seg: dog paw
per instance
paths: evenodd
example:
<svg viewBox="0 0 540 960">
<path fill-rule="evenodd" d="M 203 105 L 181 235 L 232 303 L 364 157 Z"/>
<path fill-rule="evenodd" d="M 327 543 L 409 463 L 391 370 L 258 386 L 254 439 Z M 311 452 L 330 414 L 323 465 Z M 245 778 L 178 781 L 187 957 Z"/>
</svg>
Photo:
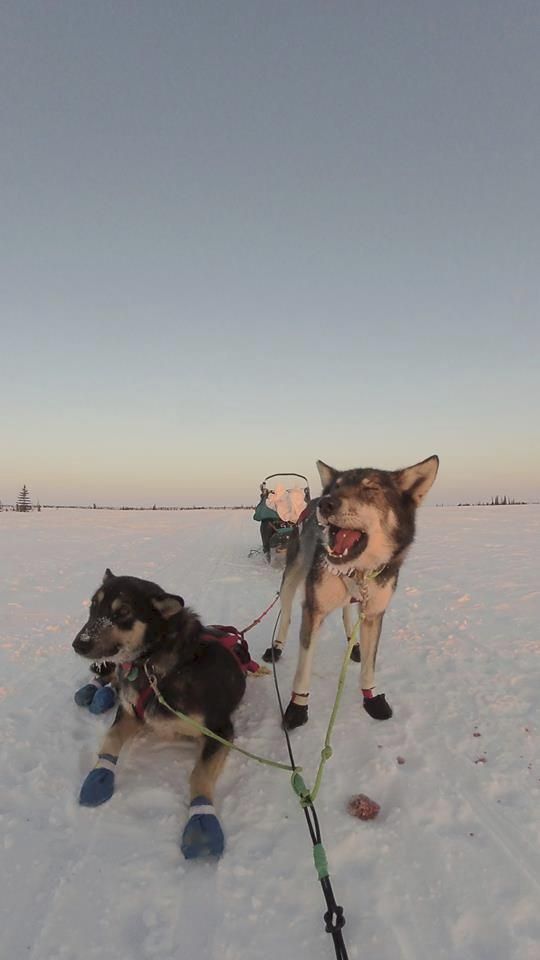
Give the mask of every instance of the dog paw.
<svg viewBox="0 0 540 960">
<path fill-rule="evenodd" d="M 363 706 L 367 713 L 373 718 L 379 720 L 389 719 L 393 714 L 392 708 L 390 706 L 387 702 L 384 694 L 379 694 L 369 698 L 364 696 Z"/>
<path fill-rule="evenodd" d="M 83 686 L 74 693 L 74 700 L 77 705 L 82 706 L 89 707 L 99 688 L 95 685 L 97 684 L 89 683 Z"/>
<path fill-rule="evenodd" d="M 190 816 L 182 834 L 181 849 L 185 859 L 193 859 L 205 857 L 221 857 L 224 851 L 225 842 L 222 829 L 212 804 L 204 796 L 199 796 L 192 801 L 190 807 Z"/>
<path fill-rule="evenodd" d="M 358 643 L 357 643 L 352 646 L 350 656 L 350 660 L 355 662 L 360 663 L 361 661 L 360 647 Z"/>
<path fill-rule="evenodd" d="M 90 713 L 97 715 L 105 712 L 113 707 L 116 702 L 116 691 L 109 685 L 98 688 L 89 706 Z"/>
<path fill-rule="evenodd" d="M 308 705 L 300 705 L 291 701 L 287 707 L 282 724 L 284 729 L 291 730 L 306 723 L 308 720 Z"/>
<path fill-rule="evenodd" d="M 282 650 L 278 647 L 269 647 L 264 653 L 262 657 L 263 661 L 268 662 L 266 663 L 278 662 L 282 654 Z"/>
<path fill-rule="evenodd" d="M 84 806 L 95 807 L 107 801 L 113 795 L 115 782 L 115 776 L 112 770 L 104 768 L 95 767 L 87 776 L 82 785 L 79 798 L 79 803 Z"/>
</svg>

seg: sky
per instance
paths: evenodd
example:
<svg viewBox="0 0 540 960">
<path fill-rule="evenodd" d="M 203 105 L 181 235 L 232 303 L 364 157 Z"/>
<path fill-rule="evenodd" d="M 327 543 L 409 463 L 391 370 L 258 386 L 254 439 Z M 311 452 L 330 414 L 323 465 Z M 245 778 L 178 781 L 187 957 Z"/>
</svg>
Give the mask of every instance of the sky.
<svg viewBox="0 0 540 960">
<path fill-rule="evenodd" d="M 179 504 L 253 503 L 262 477 L 281 470 L 305 473 L 318 493 L 317 458 L 339 468 L 372 466 L 393 470 L 438 453 L 442 464 L 430 503 L 503 495 L 540 499 L 539 374 L 540 322 L 540 6 L 535 2 L 487 0 L 365 0 L 268 0 L 109 2 L 3 0 L 0 11 L 0 500 L 13 503 L 24 482 L 40 503 Z"/>
</svg>

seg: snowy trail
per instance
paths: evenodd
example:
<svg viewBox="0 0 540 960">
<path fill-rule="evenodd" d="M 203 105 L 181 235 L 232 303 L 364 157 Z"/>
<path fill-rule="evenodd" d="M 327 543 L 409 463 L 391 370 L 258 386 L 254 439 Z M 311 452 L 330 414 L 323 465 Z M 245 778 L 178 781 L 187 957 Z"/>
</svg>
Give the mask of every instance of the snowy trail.
<svg viewBox="0 0 540 960">
<path fill-rule="evenodd" d="M 207 621 L 246 625 L 272 600 L 281 576 L 247 551 L 258 544 L 258 529 L 245 511 L 149 512 L 44 511 L 33 515 L 0 514 L 0 667 L 1 760 L 0 805 L 4 876 L 1 912 L 4 955 L 39 960 L 168 960 L 199 956 L 215 960 L 260 960 L 276 955 L 324 960 L 334 953 L 322 923 L 324 905 L 314 872 L 308 835 L 286 774 L 259 766 L 238 755 L 229 758 L 216 798 L 227 839 L 227 853 L 218 864 L 186 864 L 177 843 L 186 816 L 191 745 L 164 745 L 142 737 L 121 755 L 117 791 L 110 802 L 95 811 L 79 808 L 76 795 L 110 717 L 96 718 L 74 706 L 72 695 L 86 671 L 69 646 L 86 613 L 85 605 L 106 568 L 149 578 L 182 595 Z M 540 843 L 539 664 L 540 647 L 538 578 L 540 507 L 423 509 L 415 546 L 385 621 L 377 679 L 396 711 L 392 721 L 377 725 L 362 712 L 356 687 L 358 668 L 352 664 L 334 737 L 335 748 L 317 804 L 337 900 L 346 908 L 345 936 L 351 960 L 539 960 Z M 308 782 L 313 782 L 345 643 L 338 616 L 322 626 L 315 666 L 309 724 L 294 733 L 293 746 Z M 236 718 L 237 739 L 246 749 L 287 760 L 270 677 L 252 680 Z M 364 791 L 381 803 L 381 816 L 371 824 L 354 821 L 345 812 L 348 797 Z M 278 677 L 286 700 L 295 667 L 298 608 Z M 248 636 L 254 654 L 259 657 L 270 641 L 275 611 Z"/>
</svg>

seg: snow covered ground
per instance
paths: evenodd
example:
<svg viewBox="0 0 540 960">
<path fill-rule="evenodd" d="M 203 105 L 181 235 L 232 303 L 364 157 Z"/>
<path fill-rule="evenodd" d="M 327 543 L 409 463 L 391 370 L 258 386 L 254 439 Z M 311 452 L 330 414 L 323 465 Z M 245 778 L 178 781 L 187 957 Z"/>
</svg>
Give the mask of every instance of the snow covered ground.
<svg viewBox="0 0 540 960">
<path fill-rule="evenodd" d="M 192 747 L 138 740 L 121 755 L 115 797 L 97 810 L 78 807 L 77 794 L 111 714 L 97 719 L 73 703 L 73 692 L 87 674 L 70 646 L 105 567 L 156 580 L 165 588 L 182 594 L 206 621 L 246 625 L 272 600 L 280 575 L 247 551 L 258 544 L 258 528 L 247 511 L 157 512 L 47 511 L 30 514 L 0 513 L 0 705 L 2 881 L 1 912 L 2 956 L 35 960 L 258 960 L 264 958 L 324 960 L 335 955 L 322 923 L 324 903 L 315 872 L 307 829 L 286 773 L 259 766 L 236 754 L 229 758 L 215 799 L 227 837 L 227 853 L 218 864 L 184 862 L 177 843 L 185 820 Z M 540 506 L 422 509 L 417 539 L 386 620 L 378 663 L 378 684 L 394 707 L 394 718 L 381 724 L 369 719 L 361 708 L 357 688 L 358 665 L 352 663 L 330 760 L 317 805 L 337 900 L 346 910 L 345 936 L 351 960 L 537 960 L 540 956 L 540 754 L 539 750 L 540 628 Z M 319 638 L 309 724 L 293 733 L 293 747 L 310 783 L 316 768 L 345 643 L 338 614 L 328 619 Z M 236 716 L 238 742 L 249 750 L 287 759 L 270 677 L 249 680 L 247 696 Z M 379 819 L 366 823 L 351 818 L 345 810 L 349 796 L 363 791 L 382 804 Z M 296 659 L 297 611 L 288 648 L 278 670 L 286 698 Z M 248 635 L 254 653 L 260 655 L 271 639 L 273 613 Z"/>
</svg>

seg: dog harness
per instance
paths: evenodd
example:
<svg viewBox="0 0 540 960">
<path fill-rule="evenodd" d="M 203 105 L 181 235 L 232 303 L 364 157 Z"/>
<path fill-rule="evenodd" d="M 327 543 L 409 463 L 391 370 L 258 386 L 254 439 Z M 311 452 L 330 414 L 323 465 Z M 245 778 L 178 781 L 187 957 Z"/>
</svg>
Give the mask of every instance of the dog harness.
<svg viewBox="0 0 540 960">
<path fill-rule="evenodd" d="M 140 692 L 136 701 L 133 705 L 133 710 L 137 718 L 142 721 L 144 719 L 144 715 L 148 702 L 153 695 L 152 688 L 147 681 Z M 123 679 L 133 683 L 139 676 L 139 667 L 138 662 L 125 662 L 120 665 L 124 674 Z"/>
<path fill-rule="evenodd" d="M 260 665 L 252 659 L 247 642 L 243 634 L 233 626 L 213 625 L 204 627 L 206 632 L 202 634 L 201 639 L 209 641 L 216 641 L 233 655 L 244 674 L 251 673 L 256 673 L 260 670 Z"/>
<path fill-rule="evenodd" d="M 248 673 L 257 673 L 261 666 L 251 658 L 249 648 L 244 636 L 234 626 L 210 625 L 204 628 L 205 632 L 201 634 L 200 639 L 210 642 L 217 642 L 233 655 L 244 675 Z M 151 684 L 147 681 L 141 690 L 133 707 L 133 711 L 138 719 L 142 721 L 150 699 L 155 696 Z M 139 661 L 121 663 L 123 679 L 133 683 L 140 676 Z"/>
</svg>

